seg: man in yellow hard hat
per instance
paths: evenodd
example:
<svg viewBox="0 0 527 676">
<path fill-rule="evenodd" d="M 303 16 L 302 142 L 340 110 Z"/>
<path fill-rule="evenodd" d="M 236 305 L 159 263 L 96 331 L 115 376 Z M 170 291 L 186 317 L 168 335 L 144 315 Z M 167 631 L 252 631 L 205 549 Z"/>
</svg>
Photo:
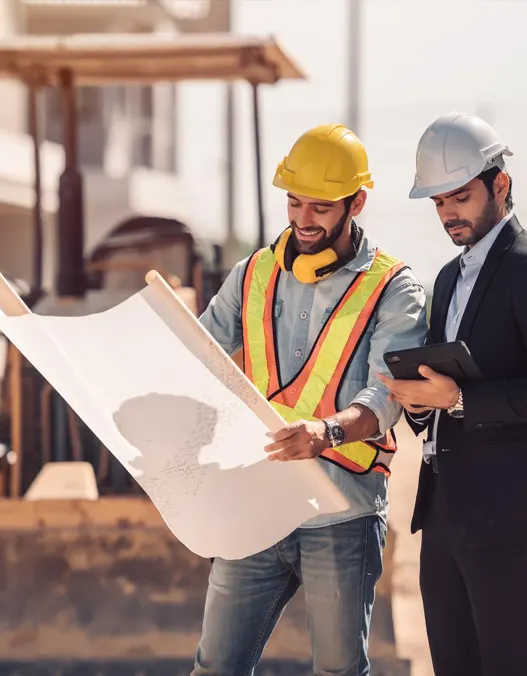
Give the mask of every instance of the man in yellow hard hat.
<svg viewBox="0 0 527 676">
<path fill-rule="evenodd" d="M 237 263 L 200 320 L 227 352 L 234 355 L 242 348 L 245 373 L 288 423 L 268 444 L 269 461 L 296 461 L 315 457 L 352 504 L 347 512 L 315 517 L 269 549 L 239 561 L 214 560 L 207 595 L 202 634 L 192 675 L 226 676 L 251 675 L 284 608 L 301 584 L 304 588 L 315 674 L 366 676 L 370 671 L 367 649 L 370 619 L 376 584 L 382 572 L 382 555 L 386 534 L 387 488 L 389 468 L 396 446 L 392 430 L 401 413 L 401 406 L 388 398 L 388 390 L 377 380 L 377 372 L 385 372 L 384 352 L 422 345 L 426 335 L 425 291 L 410 269 L 378 248 L 355 222 L 367 203 L 365 187 L 373 188 L 365 148 L 355 134 L 341 125 L 323 125 L 302 134 L 277 169 L 273 184 L 287 192 L 288 226 L 272 245 Z"/>
</svg>

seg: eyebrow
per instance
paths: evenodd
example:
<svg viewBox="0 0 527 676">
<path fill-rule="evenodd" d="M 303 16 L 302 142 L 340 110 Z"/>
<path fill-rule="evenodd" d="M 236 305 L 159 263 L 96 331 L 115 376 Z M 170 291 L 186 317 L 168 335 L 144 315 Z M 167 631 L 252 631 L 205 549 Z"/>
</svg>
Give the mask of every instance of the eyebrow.
<svg viewBox="0 0 527 676">
<path fill-rule="evenodd" d="M 334 203 L 326 201 L 309 201 L 308 204 L 321 207 L 332 208 L 335 206 Z M 287 197 L 292 200 L 299 202 L 300 200 L 296 197 L 293 195 L 289 193 L 287 193 Z"/>
<path fill-rule="evenodd" d="M 472 189 L 467 187 L 463 187 L 451 192 L 447 194 L 445 198 L 446 199 L 450 198 L 463 193 L 470 192 L 471 190 Z M 432 196 L 431 198 L 434 202 L 435 201 L 439 199 L 444 199 Z"/>
</svg>

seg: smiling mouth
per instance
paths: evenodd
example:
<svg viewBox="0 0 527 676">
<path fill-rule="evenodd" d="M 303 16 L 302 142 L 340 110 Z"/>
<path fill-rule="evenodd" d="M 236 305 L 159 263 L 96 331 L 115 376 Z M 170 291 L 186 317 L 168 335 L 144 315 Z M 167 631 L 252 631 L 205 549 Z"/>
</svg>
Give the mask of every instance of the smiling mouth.
<svg viewBox="0 0 527 676">
<path fill-rule="evenodd" d="M 322 234 L 322 230 L 318 229 L 314 230 L 309 229 L 305 229 L 299 228 L 297 225 L 296 230 L 296 234 L 302 238 L 308 239 L 317 237 L 318 235 Z"/>
</svg>

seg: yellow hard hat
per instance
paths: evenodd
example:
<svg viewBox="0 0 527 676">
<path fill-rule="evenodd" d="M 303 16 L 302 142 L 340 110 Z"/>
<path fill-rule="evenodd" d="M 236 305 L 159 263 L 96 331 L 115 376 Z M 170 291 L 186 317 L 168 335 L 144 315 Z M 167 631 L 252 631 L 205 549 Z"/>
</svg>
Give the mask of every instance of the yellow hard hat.
<svg viewBox="0 0 527 676">
<path fill-rule="evenodd" d="M 278 165 L 273 182 L 274 186 L 293 192 L 302 196 L 330 201 L 335 201 L 354 194 L 363 186 L 370 188 L 374 185 L 369 171 L 367 154 L 363 144 L 353 132 L 342 125 L 329 124 L 318 126 L 304 133 L 295 143 L 287 156 Z"/>
</svg>

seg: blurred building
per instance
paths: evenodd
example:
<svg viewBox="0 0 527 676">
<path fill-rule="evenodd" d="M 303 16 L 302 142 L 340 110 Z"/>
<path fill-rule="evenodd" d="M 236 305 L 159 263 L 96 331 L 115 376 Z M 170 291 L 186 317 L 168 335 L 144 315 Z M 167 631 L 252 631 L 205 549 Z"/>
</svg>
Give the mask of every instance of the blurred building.
<svg viewBox="0 0 527 676">
<path fill-rule="evenodd" d="M 85 247 L 87 253 L 123 219 L 136 214 L 174 218 L 184 222 L 200 237 L 220 242 L 225 238 L 225 145 L 217 140 L 225 136 L 225 106 L 212 106 L 212 112 L 196 110 L 192 100 L 193 83 L 183 84 L 160 83 L 153 86 L 82 87 L 77 89 L 79 162 L 84 181 Z M 0 40 L 26 34 L 62 35 L 80 33 L 148 33 L 211 32 L 228 30 L 230 1 L 226 0 L 131 0 L 127 2 L 59 3 L 18 0 L 3 0 L 0 4 Z M 27 88 L 17 83 L 0 80 L 0 211 L 0 270 L 31 285 L 32 267 L 34 184 L 34 151 L 31 137 Z M 59 92 L 53 88 L 41 92 L 41 160 L 44 243 L 43 280 L 45 289 L 52 288 L 55 272 L 55 225 L 58 202 L 58 180 L 64 166 Z M 204 115 L 203 133 L 196 140 L 185 133 L 188 119 L 196 129 L 195 115 Z M 225 84 L 199 84 L 194 86 L 211 88 L 211 96 L 225 100 Z"/>
</svg>

